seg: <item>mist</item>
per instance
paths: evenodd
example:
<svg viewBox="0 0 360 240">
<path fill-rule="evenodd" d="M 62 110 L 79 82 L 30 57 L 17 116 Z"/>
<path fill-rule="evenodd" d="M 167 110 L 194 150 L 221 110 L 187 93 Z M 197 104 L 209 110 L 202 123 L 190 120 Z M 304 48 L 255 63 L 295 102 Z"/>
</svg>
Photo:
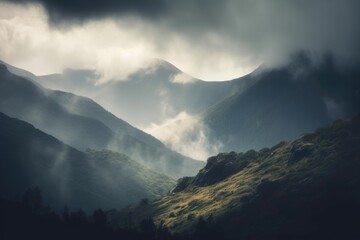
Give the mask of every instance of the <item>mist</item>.
<svg viewBox="0 0 360 240">
<path fill-rule="evenodd" d="M 234 85 L 223 87 L 222 91 L 217 91 L 217 86 L 209 87 L 203 92 L 197 93 L 205 84 L 197 79 L 213 81 L 233 79 L 251 72 L 260 65 L 270 68 L 286 65 L 294 54 L 300 51 L 306 52 L 315 64 L 325 54 L 332 55 L 336 65 L 343 66 L 359 64 L 359 50 L 360 32 L 355 25 L 360 19 L 357 9 L 359 3 L 353 0 L 324 2 L 320 0 L 308 1 L 300 4 L 295 1 L 276 0 L 272 1 L 236 1 L 232 0 L 220 1 L 183 1 L 179 3 L 170 3 L 164 0 L 158 0 L 150 4 L 141 0 L 133 2 L 107 0 L 103 2 L 91 1 L 84 9 L 80 0 L 70 5 L 68 1 L 24 0 L 16 1 L 0 1 L 0 39 L 3 46 L 0 50 L 0 58 L 9 63 L 40 75 L 59 73 L 50 77 L 69 76 L 66 80 L 74 83 L 64 87 L 59 85 L 53 88 L 77 93 L 93 98 L 98 101 L 117 116 L 126 120 L 163 141 L 171 149 L 197 159 L 205 160 L 209 156 L 216 153 L 224 143 L 218 142 L 209 142 L 209 129 L 197 115 L 218 102 L 210 98 L 221 100 L 231 95 L 232 90 L 240 87 Z M 332 98 L 323 98 L 329 113 L 334 118 L 341 115 L 341 106 Z M 66 132 L 64 137 L 56 130 L 51 130 L 63 139 L 74 141 L 74 137 Z M 108 130 L 105 146 L 109 146 L 107 142 L 118 141 Z M 307 69 L 294 72 L 294 79 L 303 77 Z M 35 111 L 29 115 L 33 123 L 41 120 Z M 164 59 L 177 66 L 164 66 L 163 62 L 153 59 Z M 126 83 L 128 88 L 117 83 Z M 76 114 L 75 110 L 67 109 Z"/>
<path fill-rule="evenodd" d="M 166 30 L 136 18 L 127 18 L 119 20 L 103 19 L 87 22 L 81 25 L 70 25 L 65 29 L 53 28 L 48 22 L 48 17 L 41 5 L 31 5 L 21 6 L 0 2 L 1 7 L 0 14 L 0 39 L 3 45 L 0 51 L 0 57 L 3 61 L 32 72 L 37 75 L 43 75 L 62 72 L 65 68 L 80 69 L 95 69 L 98 77 L 97 83 L 101 84 L 110 81 L 121 81 L 128 80 L 131 75 L 142 69 L 149 67 L 155 58 L 166 59 L 195 76 L 209 80 L 230 79 L 248 73 L 255 67 L 251 64 L 245 65 L 238 63 L 239 57 L 233 60 L 230 52 L 220 50 L 215 53 L 207 53 L 207 49 L 201 48 L 195 48 L 183 37 L 178 34 L 167 33 Z M 215 65 L 220 59 L 223 63 L 219 66 Z"/>
<path fill-rule="evenodd" d="M 126 80 L 131 74 L 144 67 L 149 59 L 160 58 L 169 61 L 193 77 L 208 80 L 223 80 L 235 78 L 247 74 L 261 64 L 265 63 L 272 66 L 280 65 L 287 61 L 290 54 L 300 50 L 308 51 L 319 54 L 330 52 L 341 65 L 359 64 L 359 48 L 360 34 L 356 24 L 360 19 L 358 12 L 359 2 L 354 0 L 308 1 L 300 4 L 296 1 L 275 0 L 271 1 L 228 0 L 224 1 L 183 1 L 179 3 L 170 3 L 166 1 L 147 2 L 137 1 L 131 4 L 127 2 L 101 1 L 93 1 L 83 9 L 79 0 L 70 4 L 66 1 L 32 0 L 34 1 L 11 1 L 19 4 L 13 4 L 2 0 L 0 14 L 0 37 L 3 47 L 0 51 L 0 57 L 10 63 L 40 75 L 62 71 L 66 68 L 94 68 L 99 74 L 98 82 Z"/>
<path fill-rule="evenodd" d="M 185 112 L 181 112 L 173 118 L 166 119 L 160 124 L 156 124 L 152 123 L 149 127 L 145 128 L 144 130 L 157 138 L 166 144 L 170 148 L 184 155 L 192 157 L 192 158 L 204 161 L 209 157 L 218 153 L 222 146 L 221 141 L 210 141 L 209 136 L 209 130 L 206 125 L 202 122 L 201 118 L 197 116 L 191 115 Z"/>
<path fill-rule="evenodd" d="M 238 239 L 295 238 L 315 239 L 346 235 L 345 239 L 359 239 L 359 232 L 354 224 L 360 213 L 359 171 L 360 93 L 360 0 L 183 0 L 0 0 L 0 211 L 5 213 L 0 222 L 0 235 L 10 239 L 22 235 L 36 239 L 68 238 L 107 239 Z"/>
</svg>

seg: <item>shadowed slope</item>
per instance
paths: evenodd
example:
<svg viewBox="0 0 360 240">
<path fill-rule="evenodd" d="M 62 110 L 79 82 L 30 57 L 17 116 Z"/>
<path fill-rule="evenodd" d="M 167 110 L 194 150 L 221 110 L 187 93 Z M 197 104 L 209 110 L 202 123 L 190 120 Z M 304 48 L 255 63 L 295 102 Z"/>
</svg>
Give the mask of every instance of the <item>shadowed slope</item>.
<svg viewBox="0 0 360 240">
<path fill-rule="evenodd" d="M 0 151 L 2 156 L 0 163 L 0 196 L 7 199 L 18 199 L 27 189 L 39 186 L 45 198 L 45 203 L 49 204 L 57 209 L 62 209 L 65 204 L 74 209 L 80 208 L 90 211 L 100 207 L 106 209 L 124 206 L 131 203 L 136 203 L 143 198 L 157 198 L 167 193 L 174 184 L 174 180 L 164 175 L 159 174 L 132 160 L 125 155 L 116 153 L 106 150 L 99 151 L 91 150 L 81 152 L 36 129 L 31 125 L 22 121 L 12 118 L 0 113 Z"/>
<path fill-rule="evenodd" d="M 151 216 L 159 223 L 161 222 L 175 232 L 183 232 L 191 230 L 197 224 L 199 217 L 213 221 L 223 227 L 231 239 L 317 239 L 324 238 L 337 239 L 342 236 L 353 240 L 360 236 L 356 223 L 360 212 L 360 179 L 359 175 L 360 167 L 360 116 L 348 121 L 338 121 L 328 127 L 320 129 L 310 134 L 306 134 L 295 140 L 277 145 L 270 149 L 266 148 L 258 152 L 252 150 L 245 153 L 238 153 L 220 154 L 209 159 L 206 167 L 194 178 L 185 178 L 179 181 L 177 189 L 174 193 L 159 200 L 148 206 L 122 210 L 117 216 L 120 224 L 130 213 L 136 219 L 142 219 Z"/>
<path fill-rule="evenodd" d="M 68 93 L 49 90 L 36 85 L 29 81 L 21 77 L 11 74 L 4 65 L 0 65 L 0 110 L 10 116 L 25 120 L 41 130 L 50 134 L 70 145 L 82 150 L 89 148 L 101 149 L 106 148 L 115 151 L 122 152 L 145 164 L 155 170 L 176 177 L 181 177 L 187 175 L 194 175 L 203 166 L 202 162 L 190 159 L 168 149 L 159 141 L 153 137 L 135 128 L 113 115 L 91 100 Z"/>
</svg>

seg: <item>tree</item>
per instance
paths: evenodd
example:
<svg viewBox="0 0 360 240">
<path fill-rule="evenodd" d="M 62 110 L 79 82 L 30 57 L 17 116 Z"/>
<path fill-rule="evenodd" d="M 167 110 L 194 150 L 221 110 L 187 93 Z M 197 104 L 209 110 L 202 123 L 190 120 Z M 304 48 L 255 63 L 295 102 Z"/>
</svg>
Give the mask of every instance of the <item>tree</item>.
<svg viewBox="0 0 360 240">
<path fill-rule="evenodd" d="M 70 217 L 70 223 L 75 226 L 84 226 L 88 224 L 87 217 L 84 211 L 80 209 L 81 210 L 79 210 L 75 212 L 71 212 Z"/>
<path fill-rule="evenodd" d="M 41 193 L 39 188 L 37 187 L 36 187 L 32 189 L 31 188 L 27 190 L 24 194 L 22 198 L 22 204 L 23 204 L 29 208 L 31 210 L 37 213 L 38 213 L 42 210 L 43 206 L 43 202 Z"/>
<path fill-rule="evenodd" d="M 156 235 L 155 239 L 158 240 L 168 240 L 172 239 L 172 236 L 170 232 L 167 227 L 162 224 L 160 224 L 157 229 L 156 231 Z"/>
<path fill-rule="evenodd" d="M 69 210 L 67 206 L 67 205 L 64 206 L 64 210 L 62 216 L 62 217 L 65 222 L 68 222 L 70 217 Z"/>
<path fill-rule="evenodd" d="M 220 225 L 216 224 L 214 220 L 212 215 L 209 216 L 209 218 L 210 222 L 205 221 L 202 216 L 199 218 L 194 231 L 192 238 L 194 240 L 200 240 L 204 239 L 209 240 L 215 239 L 214 240 L 222 239 L 223 240 L 227 239 L 223 230 Z"/>
<path fill-rule="evenodd" d="M 94 211 L 92 216 L 94 221 L 95 226 L 99 227 L 100 228 L 105 228 L 107 224 L 107 218 L 105 212 L 101 209 L 99 209 Z"/>
<path fill-rule="evenodd" d="M 150 201 L 149 200 L 148 198 L 144 198 L 140 200 L 139 205 L 140 206 L 144 206 L 148 205 Z"/>
<path fill-rule="evenodd" d="M 156 229 L 156 227 L 151 217 L 146 219 L 142 220 L 140 224 L 140 230 L 143 235 L 145 239 L 155 239 Z"/>
</svg>

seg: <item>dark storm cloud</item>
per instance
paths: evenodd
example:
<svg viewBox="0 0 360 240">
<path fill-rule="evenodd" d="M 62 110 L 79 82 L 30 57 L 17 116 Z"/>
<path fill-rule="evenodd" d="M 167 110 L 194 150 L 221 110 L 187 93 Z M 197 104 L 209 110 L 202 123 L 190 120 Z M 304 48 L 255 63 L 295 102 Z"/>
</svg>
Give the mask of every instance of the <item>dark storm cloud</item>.
<svg viewBox="0 0 360 240">
<path fill-rule="evenodd" d="M 360 29 L 357 25 L 360 21 L 360 0 L 354 0 L 191 0 L 91 0 L 7 0 L 13 3 L 39 3 L 43 5 L 49 16 L 50 23 L 54 26 L 60 25 L 75 26 L 79 23 L 104 18 L 125 19 L 129 16 L 133 17 L 129 22 L 129 29 L 138 27 L 135 23 L 142 22 L 146 27 L 138 30 L 153 44 L 155 49 L 165 52 L 174 51 L 176 56 L 179 52 L 191 51 L 194 62 L 200 62 L 207 68 L 222 59 L 224 65 L 231 65 L 226 62 L 230 58 L 232 63 L 237 62 L 243 65 L 250 65 L 255 66 L 264 62 L 270 62 L 275 63 L 284 62 L 289 55 L 297 51 L 302 50 L 318 54 L 331 52 L 339 59 L 344 62 L 360 63 L 359 53 L 360 49 Z M 185 42 L 188 46 L 179 46 L 178 42 Z"/>
<path fill-rule="evenodd" d="M 226 1 L 206 0 L 185 0 L 181 1 L 163 0 L 0 0 L 0 2 L 8 2 L 20 4 L 40 3 L 46 10 L 49 15 L 51 23 L 57 24 L 66 22 L 83 21 L 105 17 L 109 17 L 127 15 L 135 15 L 149 19 L 156 19 L 166 16 L 170 17 L 177 9 L 181 11 L 187 11 L 189 14 L 185 14 L 188 18 L 190 13 L 203 16 L 208 16 L 210 14 L 220 10 L 221 6 L 225 5 Z"/>
<path fill-rule="evenodd" d="M 72 21 L 77 20 L 82 21 L 90 19 L 110 16 L 122 14 L 137 14 L 148 17 L 155 17 L 162 13 L 166 6 L 166 0 L 94 0 L 0 0 L 1 1 L 7 1 L 13 3 L 25 4 L 32 3 L 39 3 L 44 6 L 50 17 L 50 20 L 54 23 Z"/>
</svg>

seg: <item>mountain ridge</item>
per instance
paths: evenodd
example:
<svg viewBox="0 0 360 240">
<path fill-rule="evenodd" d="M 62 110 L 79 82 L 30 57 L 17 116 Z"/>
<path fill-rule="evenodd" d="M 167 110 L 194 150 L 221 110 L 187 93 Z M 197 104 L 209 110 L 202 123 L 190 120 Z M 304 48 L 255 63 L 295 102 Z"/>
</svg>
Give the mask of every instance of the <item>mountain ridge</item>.
<svg viewBox="0 0 360 240">
<path fill-rule="evenodd" d="M 295 56 L 287 65 L 276 68 L 264 68 L 256 74 L 248 75 L 252 84 L 244 91 L 237 92 L 214 105 L 202 114 L 202 118 L 212 132 L 210 138 L 214 138 L 223 143 L 225 147 L 223 151 L 245 151 L 251 149 L 259 149 L 273 145 L 277 142 L 291 139 L 304 132 L 312 131 L 339 118 L 347 118 L 359 113 L 360 93 L 360 71 L 353 69 L 343 70 L 337 66 L 331 56 L 324 57 L 320 63 L 314 64 L 305 53 Z"/>
<path fill-rule="evenodd" d="M 160 141 L 149 135 L 132 127 L 127 123 L 117 118 L 97 104 L 90 100 L 62 92 L 54 92 L 38 86 L 27 80 L 12 74 L 8 72 L 5 66 L 1 64 L 0 79 L 1 91 L 0 102 L 0 110 L 11 116 L 19 118 L 29 122 L 44 131 L 53 135 L 68 144 L 83 150 L 87 148 L 108 148 L 115 151 L 122 152 L 130 156 L 157 171 L 177 177 L 196 174 L 196 169 L 201 167 L 202 163 L 183 156 L 166 148 Z M 117 129 L 113 129 L 104 123 L 111 123 Z"/>
<path fill-rule="evenodd" d="M 74 209 L 80 208 L 89 211 L 99 208 L 111 209 L 137 202 L 144 198 L 153 199 L 167 193 L 174 184 L 174 180 L 164 175 L 155 172 L 124 155 L 106 150 L 88 150 L 84 152 L 79 151 L 61 142 L 55 138 L 41 131 L 30 124 L 15 118 L 11 118 L 0 112 L 0 146 L 2 157 L 0 162 L 1 196 L 10 200 L 16 200 L 28 189 L 38 186 L 45 198 L 45 202 L 57 210 L 61 210 L 65 204 Z"/>
<path fill-rule="evenodd" d="M 358 175 L 360 168 L 359 160 L 360 156 L 360 115 L 348 120 L 339 120 L 328 126 L 311 133 L 304 134 L 299 138 L 257 151 L 251 150 L 245 153 L 225 153 L 209 158 L 207 165 L 195 177 L 179 180 L 176 189 L 171 194 L 153 202 L 148 206 L 140 206 L 124 209 L 111 216 L 121 225 L 131 213 L 133 219 L 139 220 L 151 217 L 157 223 L 165 226 L 175 233 L 191 233 L 201 219 L 221 226 L 229 239 L 287 239 L 291 238 L 302 239 L 319 239 L 322 235 L 334 239 L 334 233 L 337 237 L 343 234 L 353 239 L 358 234 L 357 227 L 353 224 L 360 211 L 360 179 Z"/>
<path fill-rule="evenodd" d="M 70 72 L 65 72 L 61 75 L 51 76 L 42 76 L 37 79 L 37 82 L 51 89 L 73 92 L 77 94 L 86 96 L 94 99 L 104 106 L 116 115 L 125 118 L 131 123 L 137 126 L 144 126 L 150 123 L 159 123 L 165 119 L 173 117 L 178 113 L 183 111 L 194 114 L 204 110 L 232 92 L 233 87 L 240 88 L 247 83 L 229 81 L 221 82 L 210 82 L 196 79 L 184 73 L 173 65 L 162 60 L 158 63 L 145 69 L 140 70 L 130 76 L 126 81 L 117 79 L 100 84 L 95 84 L 97 77 L 94 70 L 85 74 L 81 74 L 81 70 L 73 70 Z M 189 82 L 175 82 L 177 76 L 192 80 Z M 133 111 L 138 108 L 138 112 Z"/>
</svg>

